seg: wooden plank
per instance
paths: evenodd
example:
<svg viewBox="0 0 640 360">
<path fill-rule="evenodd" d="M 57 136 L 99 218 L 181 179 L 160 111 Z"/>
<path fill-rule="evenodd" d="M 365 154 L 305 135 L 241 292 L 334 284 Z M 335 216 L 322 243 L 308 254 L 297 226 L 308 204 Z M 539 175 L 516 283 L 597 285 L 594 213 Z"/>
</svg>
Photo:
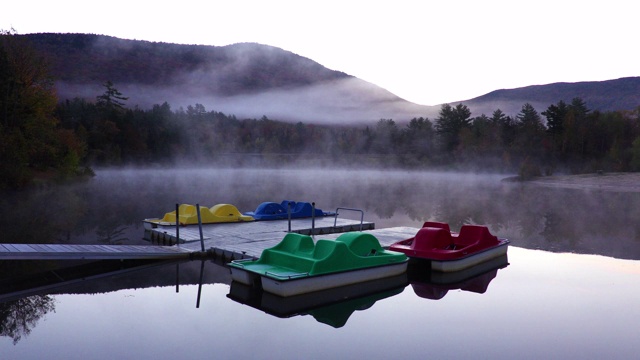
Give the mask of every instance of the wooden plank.
<svg viewBox="0 0 640 360">
<path fill-rule="evenodd" d="M 178 248 L 154 246 L 101 245 L 73 244 L 1 244 L 0 251 L 0 259 L 82 259 L 137 258 L 158 258 L 185 257 L 189 254 L 188 250 Z"/>
<path fill-rule="evenodd" d="M 109 253 L 119 253 L 124 251 L 116 246 L 98 245 L 97 244 L 97 248 L 102 251 Z"/>
<path fill-rule="evenodd" d="M 15 244 L 5 244 L 9 252 L 20 252 L 20 249 L 15 246 Z"/>
<path fill-rule="evenodd" d="M 27 244 L 12 244 L 13 247 L 17 249 L 21 252 L 35 252 L 37 251 Z"/>
<path fill-rule="evenodd" d="M 7 253 L 16 251 L 15 250 L 15 248 L 10 245 L 12 244 L 2 244 L 2 248 L 3 252 L 7 252 Z"/>
<path fill-rule="evenodd" d="M 39 249 L 37 250 L 44 252 L 60 252 L 65 248 L 63 248 L 52 246 L 49 244 L 39 244 Z"/>
<path fill-rule="evenodd" d="M 76 251 L 76 250 L 72 244 L 55 244 L 54 246 L 56 247 L 56 251 L 61 252 L 72 252 Z"/>
</svg>

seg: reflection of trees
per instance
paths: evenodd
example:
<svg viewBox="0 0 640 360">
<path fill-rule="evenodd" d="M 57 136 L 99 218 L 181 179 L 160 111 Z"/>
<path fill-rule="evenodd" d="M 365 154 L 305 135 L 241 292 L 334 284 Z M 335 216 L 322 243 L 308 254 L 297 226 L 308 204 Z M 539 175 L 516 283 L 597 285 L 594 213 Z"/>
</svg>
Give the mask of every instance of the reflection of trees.
<svg viewBox="0 0 640 360">
<path fill-rule="evenodd" d="M 100 224 L 96 230 L 96 234 L 98 237 L 98 241 L 110 244 L 111 245 L 118 244 L 122 244 L 130 239 L 124 234 L 127 229 L 127 226 L 123 226 L 106 224 Z"/>
<path fill-rule="evenodd" d="M 463 223 L 487 224 L 495 235 L 508 237 L 515 246 L 593 253 L 630 258 L 640 258 L 640 224 L 640 194 L 589 190 L 548 188 L 519 183 L 501 183 L 498 176 L 454 173 L 433 173 L 414 171 L 341 169 L 215 169 L 130 170 L 98 171 L 97 176 L 88 182 L 10 194 L 0 198 L 0 225 L 4 229 L 2 242 L 48 242 L 55 238 L 60 242 L 74 242 L 76 237 L 86 235 L 87 241 L 117 243 L 135 242 L 141 219 L 160 216 L 174 209 L 175 203 L 188 203 L 212 206 L 218 203 L 232 203 L 242 211 L 251 211 L 262 201 L 314 201 L 319 208 L 330 211 L 343 206 L 364 209 L 366 220 L 373 213 L 388 226 L 407 226 L 406 217 L 417 223 L 428 220 L 448 222 L 456 231 Z"/>
<path fill-rule="evenodd" d="M 8 302 L 0 304 L 0 336 L 12 337 L 14 345 L 18 343 L 23 336 L 28 336 L 39 320 L 45 315 L 50 312 L 55 312 L 55 307 L 54 298 L 47 295 L 43 296 L 37 295 L 15 301 Z"/>
</svg>

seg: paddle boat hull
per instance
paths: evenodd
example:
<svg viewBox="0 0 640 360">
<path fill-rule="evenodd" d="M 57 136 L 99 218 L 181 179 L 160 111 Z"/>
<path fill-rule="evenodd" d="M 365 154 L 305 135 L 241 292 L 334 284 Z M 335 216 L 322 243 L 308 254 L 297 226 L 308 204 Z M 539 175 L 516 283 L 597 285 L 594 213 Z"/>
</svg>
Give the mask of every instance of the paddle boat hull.
<svg viewBox="0 0 640 360">
<path fill-rule="evenodd" d="M 358 233 L 344 233 L 335 240 L 318 240 L 315 245 L 310 236 L 291 233 L 287 234 L 281 243 L 264 251 L 259 259 L 234 261 L 229 264 L 232 280 L 251 286 L 260 287 L 265 291 L 283 297 L 298 295 L 399 275 L 407 271 L 408 258 L 403 254 L 382 249 L 378 241 L 372 234 Z"/>
<path fill-rule="evenodd" d="M 463 270 L 507 254 L 508 245 L 508 241 L 505 241 L 496 246 L 480 252 L 470 254 L 457 260 L 431 260 L 431 269 L 436 271 L 445 272 L 455 272 Z"/>
<path fill-rule="evenodd" d="M 294 278 L 280 278 L 268 276 L 262 276 L 261 280 L 261 284 L 264 291 L 280 296 L 284 297 L 330 289 L 339 286 L 351 285 L 363 282 L 395 276 L 406 272 L 407 266 L 407 261 L 395 264 L 374 267 L 319 276 Z"/>
<path fill-rule="evenodd" d="M 507 239 L 500 239 L 490 234 L 486 226 L 472 225 L 463 225 L 459 233 L 451 232 L 448 224 L 436 222 L 425 222 L 423 226 L 414 237 L 393 244 L 388 248 L 393 251 L 402 252 L 413 259 L 430 261 L 432 271 L 451 272 L 460 271 L 506 254 L 509 242 Z"/>
</svg>

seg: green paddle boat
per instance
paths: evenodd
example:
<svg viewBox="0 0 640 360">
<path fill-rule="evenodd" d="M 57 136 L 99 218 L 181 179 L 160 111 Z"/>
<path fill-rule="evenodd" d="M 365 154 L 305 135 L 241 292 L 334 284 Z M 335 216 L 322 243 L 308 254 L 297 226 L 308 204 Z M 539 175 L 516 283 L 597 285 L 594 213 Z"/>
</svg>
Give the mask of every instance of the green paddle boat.
<svg viewBox="0 0 640 360">
<path fill-rule="evenodd" d="M 232 280 L 248 285 L 261 287 L 264 291 L 281 296 L 291 296 L 398 275 L 407 271 L 408 257 L 404 254 L 383 249 L 377 239 L 371 234 L 359 232 L 349 232 L 341 235 L 335 240 L 317 240 L 315 244 L 311 236 L 294 233 L 288 233 L 279 244 L 271 248 L 265 249 L 258 260 L 237 260 L 229 263 Z"/>
</svg>

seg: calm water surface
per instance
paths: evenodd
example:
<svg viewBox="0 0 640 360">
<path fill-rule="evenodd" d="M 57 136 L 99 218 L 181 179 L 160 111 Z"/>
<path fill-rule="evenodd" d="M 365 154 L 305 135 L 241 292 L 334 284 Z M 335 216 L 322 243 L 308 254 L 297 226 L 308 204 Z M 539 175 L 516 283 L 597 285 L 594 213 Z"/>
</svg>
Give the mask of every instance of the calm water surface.
<svg viewBox="0 0 640 360">
<path fill-rule="evenodd" d="M 70 282 L 62 286 L 32 288 L 10 293 L 12 273 L 33 274 L 29 279 L 64 273 L 54 263 L 0 262 L 4 277 L 0 301 L 0 351 L 3 359 L 140 359 L 213 358 L 234 359 L 257 358 L 360 358 L 373 359 L 404 358 L 558 358 L 625 359 L 638 357 L 637 330 L 640 319 L 640 262 L 638 218 L 639 194 L 539 188 L 501 182 L 503 176 L 362 170 L 187 169 L 170 173 L 159 170 L 102 170 L 91 182 L 9 195 L 2 200 L 3 228 L 7 229 L 0 242 L 143 243 L 141 218 L 160 216 L 182 202 L 211 206 L 217 203 L 232 203 L 243 211 L 253 210 L 262 201 L 298 200 L 313 201 L 325 211 L 345 206 L 365 209 L 365 220 L 374 221 L 378 228 L 392 226 L 418 226 L 427 219 L 449 222 L 454 229 L 465 223 L 488 224 L 494 234 L 512 239 L 507 265 L 503 263 L 459 279 L 441 278 L 418 272 L 355 292 L 363 296 L 323 305 L 323 295 L 297 302 L 284 302 L 231 284 L 228 268 L 211 261 L 153 264 L 114 271 L 113 275 Z"/>
</svg>

